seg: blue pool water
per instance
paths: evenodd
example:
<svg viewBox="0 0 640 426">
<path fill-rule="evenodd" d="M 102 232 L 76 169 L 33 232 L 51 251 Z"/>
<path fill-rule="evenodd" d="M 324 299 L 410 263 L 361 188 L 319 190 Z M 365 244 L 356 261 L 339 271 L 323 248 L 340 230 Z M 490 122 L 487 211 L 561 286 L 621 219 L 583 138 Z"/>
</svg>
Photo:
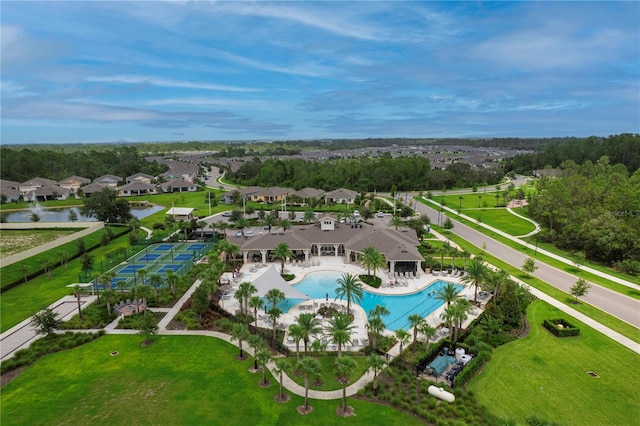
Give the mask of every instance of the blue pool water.
<svg viewBox="0 0 640 426">
<path fill-rule="evenodd" d="M 410 326 L 407 317 L 413 314 L 418 314 L 425 317 L 443 305 L 443 301 L 434 299 L 433 294 L 448 283 L 438 280 L 419 292 L 406 295 L 381 295 L 365 291 L 362 300 L 359 304 L 367 313 L 377 305 L 385 306 L 391 313 L 383 318 L 388 330 L 396 330 L 400 328 L 408 330 Z M 294 285 L 295 288 L 313 299 L 324 299 L 328 296 L 329 300 L 333 301 L 336 297 L 335 290 L 338 286 L 337 281 L 343 274 L 338 272 L 321 271 L 308 274 L 299 284 Z M 289 299 L 278 306 L 286 313 L 289 308 L 304 300 Z M 456 285 L 459 292 L 464 286 Z"/>
</svg>

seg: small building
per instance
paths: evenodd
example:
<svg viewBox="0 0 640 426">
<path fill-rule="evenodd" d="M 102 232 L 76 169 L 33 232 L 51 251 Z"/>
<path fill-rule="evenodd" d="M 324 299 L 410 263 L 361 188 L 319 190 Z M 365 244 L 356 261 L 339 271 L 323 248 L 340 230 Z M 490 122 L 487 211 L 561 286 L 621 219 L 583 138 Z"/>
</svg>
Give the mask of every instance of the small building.
<svg viewBox="0 0 640 426">
<path fill-rule="evenodd" d="M 166 213 L 167 216 L 172 216 L 175 222 L 184 221 L 189 221 L 195 218 L 193 213 L 195 209 L 191 208 L 171 207 Z"/>
<path fill-rule="evenodd" d="M 252 201 L 268 203 L 269 204 L 277 203 L 283 201 L 287 195 L 292 194 L 296 191 L 290 188 L 283 188 L 275 186 L 265 189 L 263 189 L 250 195 Z"/>
<path fill-rule="evenodd" d="M 0 187 L 0 200 L 3 202 L 14 202 L 19 201 L 21 195 L 19 191 L 11 187 Z"/>
<path fill-rule="evenodd" d="M 225 192 L 221 194 L 221 201 L 225 203 L 231 204 L 234 200 L 233 199 L 235 191 L 239 194 L 241 199 L 250 200 L 252 199 L 252 195 L 262 190 L 262 188 L 255 186 L 249 186 L 251 187 L 238 188 L 240 189 Z"/>
<path fill-rule="evenodd" d="M 25 201 L 29 201 L 33 202 L 36 201 L 59 200 L 64 200 L 68 198 L 71 192 L 69 189 L 65 188 L 55 185 L 47 185 L 36 189 L 24 195 L 23 197 Z"/>
<path fill-rule="evenodd" d="M 53 180 L 37 177 L 24 182 L 19 184 L 17 189 L 25 196 L 39 188 L 46 186 L 56 186 L 57 182 Z"/>
<path fill-rule="evenodd" d="M 75 192 L 77 193 L 81 191 L 84 195 L 84 196 L 88 198 L 89 197 L 94 193 L 100 192 L 104 190 L 106 188 L 110 188 L 109 186 L 103 183 L 94 182 L 90 184 L 82 187 L 81 186 L 80 191 Z"/>
<path fill-rule="evenodd" d="M 310 199 L 314 198 L 319 200 L 323 198 L 325 194 L 324 190 L 307 187 L 294 192 L 295 193 L 291 194 L 293 197 L 297 197 L 302 200 L 302 204 L 307 204 Z"/>
</svg>

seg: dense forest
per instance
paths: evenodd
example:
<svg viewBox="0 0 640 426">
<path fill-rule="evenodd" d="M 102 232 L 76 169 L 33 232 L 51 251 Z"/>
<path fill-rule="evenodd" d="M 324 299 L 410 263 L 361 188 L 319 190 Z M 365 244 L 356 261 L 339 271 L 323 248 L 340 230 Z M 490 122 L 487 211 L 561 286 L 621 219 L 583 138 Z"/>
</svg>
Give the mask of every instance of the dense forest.
<svg viewBox="0 0 640 426">
<path fill-rule="evenodd" d="M 433 189 L 451 188 L 455 186 L 471 186 L 484 183 L 489 184 L 498 183 L 503 176 L 502 170 L 492 169 L 473 169 L 467 164 L 455 163 L 444 170 L 432 170 L 428 158 L 412 156 L 393 158 L 388 153 L 374 158 L 365 157 L 350 159 L 340 159 L 322 162 L 308 161 L 299 159 L 285 160 L 273 158 L 262 161 L 256 157 L 251 161 L 245 163 L 235 172 L 228 171 L 227 178 L 236 183 L 246 185 L 291 187 L 297 189 L 308 187 L 331 190 L 343 187 L 359 191 L 390 191 L 394 189 L 401 191 L 419 191 Z"/>
<path fill-rule="evenodd" d="M 26 148 L 22 149 L 0 148 L 0 178 L 20 182 L 37 177 L 59 180 L 75 175 L 92 179 L 108 174 L 124 177 L 140 172 L 155 176 L 167 170 L 168 166 L 146 161 L 135 146 L 119 146 L 114 148 L 100 151 L 89 149 L 79 149 L 66 152 L 59 150 L 33 149 Z"/>
<path fill-rule="evenodd" d="M 604 156 L 594 162 L 589 160 L 580 166 L 571 159 L 560 164 L 561 171 L 558 178 L 542 178 L 537 182 L 539 192 L 529 200 L 529 214 L 546 228 L 540 236 L 561 247 L 571 250 L 584 252 L 588 258 L 614 265 L 627 272 L 640 273 L 640 169 L 630 176 L 626 166 L 622 164 L 611 165 L 608 157 Z"/>
<path fill-rule="evenodd" d="M 555 168 L 565 161 L 572 160 L 579 164 L 583 164 L 587 161 L 594 163 L 603 156 L 608 156 L 612 164 L 624 164 L 632 173 L 640 168 L 640 134 L 620 134 L 604 138 L 598 137 L 592 137 L 579 139 L 553 140 L 537 148 L 534 154 L 522 154 L 504 161 L 506 171 L 514 171 L 520 174 L 531 174 L 531 171 L 550 167 Z"/>
</svg>

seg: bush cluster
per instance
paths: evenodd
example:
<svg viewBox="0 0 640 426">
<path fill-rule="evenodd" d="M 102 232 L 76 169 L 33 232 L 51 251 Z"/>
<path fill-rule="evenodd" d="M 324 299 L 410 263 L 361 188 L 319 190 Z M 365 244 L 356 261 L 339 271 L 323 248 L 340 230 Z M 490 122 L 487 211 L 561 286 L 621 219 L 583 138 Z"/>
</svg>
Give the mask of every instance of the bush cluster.
<svg viewBox="0 0 640 426">
<path fill-rule="evenodd" d="M 474 375 L 485 363 L 489 361 L 491 357 L 491 353 L 483 351 L 479 353 L 469 362 L 455 378 L 454 383 L 455 388 L 462 388 Z"/>
<path fill-rule="evenodd" d="M 565 337 L 578 336 L 580 333 L 580 329 L 574 326 L 566 320 L 562 319 L 546 319 L 543 323 L 544 327 L 557 337 Z M 563 327 L 559 327 L 560 324 Z"/>
</svg>

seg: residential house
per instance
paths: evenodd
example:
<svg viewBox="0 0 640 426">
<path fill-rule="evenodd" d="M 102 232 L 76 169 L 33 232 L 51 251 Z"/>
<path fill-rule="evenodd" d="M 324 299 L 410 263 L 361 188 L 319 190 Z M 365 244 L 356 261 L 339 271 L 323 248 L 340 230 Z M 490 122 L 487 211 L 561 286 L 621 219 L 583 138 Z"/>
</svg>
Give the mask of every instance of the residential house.
<svg viewBox="0 0 640 426">
<path fill-rule="evenodd" d="M 163 192 L 193 192 L 197 191 L 198 187 L 194 182 L 179 178 L 162 183 L 160 186 Z"/>
<path fill-rule="evenodd" d="M 152 195 L 158 194 L 156 186 L 145 182 L 140 182 L 134 181 L 123 186 L 119 188 L 119 195 L 122 196 Z"/>
<path fill-rule="evenodd" d="M 307 187 L 296 191 L 292 194 L 292 198 L 298 198 L 302 200 L 302 204 L 307 204 L 310 199 L 314 198 L 319 200 L 323 198 L 325 192 L 324 190 Z"/>
<path fill-rule="evenodd" d="M 343 188 L 341 188 L 331 191 L 325 194 L 325 204 L 339 204 L 343 203 L 350 204 L 354 203 L 357 192 L 355 191 Z"/>
<path fill-rule="evenodd" d="M 269 204 L 277 203 L 283 201 L 287 195 L 292 194 L 296 191 L 290 188 L 282 188 L 277 186 L 264 189 L 251 194 L 251 199 L 252 201 L 268 203 Z"/>
<path fill-rule="evenodd" d="M 11 187 L 7 186 L 0 186 L 0 199 L 3 203 L 10 202 L 14 202 L 19 201 L 21 195 L 19 191 Z"/>
<path fill-rule="evenodd" d="M 262 190 L 262 188 L 257 186 L 251 186 L 249 187 L 245 187 L 234 190 L 228 191 L 221 194 L 221 201 L 229 204 L 233 203 L 234 192 L 238 192 L 241 199 L 250 200 L 252 195 Z"/>
<path fill-rule="evenodd" d="M 21 183 L 19 183 L 17 188 L 23 195 L 27 195 L 35 191 L 35 190 L 44 186 L 57 185 L 57 182 L 53 180 L 37 177 Z"/>
<path fill-rule="evenodd" d="M 32 201 L 63 200 L 67 199 L 71 193 L 70 189 L 65 188 L 55 185 L 45 185 L 34 190 L 29 193 L 23 195 L 25 201 Z"/>
<path fill-rule="evenodd" d="M 93 183 L 98 183 L 103 184 L 113 189 L 117 188 L 118 184 L 124 180 L 122 179 L 124 178 L 109 174 L 107 174 L 94 179 L 93 178 Z"/>
<path fill-rule="evenodd" d="M 83 192 L 84 196 L 88 198 L 89 197 L 94 193 L 100 192 L 104 190 L 105 188 L 109 188 L 111 187 L 103 183 L 99 183 L 94 181 L 94 182 L 88 185 L 81 187 L 81 191 Z"/>
<path fill-rule="evenodd" d="M 58 185 L 63 188 L 69 189 L 70 191 L 75 193 L 80 186 L 91 183 L 91 179 L 86 178 L 77 176 L 71 176 L 58 182 Z"/>
<path fill-rule="evenodd" d="M 128 184 L 138 182 L 140 183 L 151 184 L 154 179 L 155 181 L 155 177 L 144 173 L 139 172 L 126 178 L 126 183 Z"/>
</svg>

